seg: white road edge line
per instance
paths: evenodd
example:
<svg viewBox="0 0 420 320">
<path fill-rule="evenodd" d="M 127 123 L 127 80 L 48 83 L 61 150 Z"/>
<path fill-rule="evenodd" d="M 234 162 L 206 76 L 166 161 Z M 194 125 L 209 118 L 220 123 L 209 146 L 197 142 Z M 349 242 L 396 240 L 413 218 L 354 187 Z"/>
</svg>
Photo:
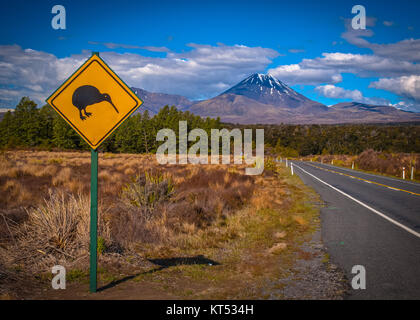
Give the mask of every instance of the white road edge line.
<svg viewBox="0 0 420 320">
<path fill-rule="evenodd" d="M 420 233 L 417 232 L 408 227 L 389 217 L 375 209 L 364 203 L 358 200 L 344 192 L 333 186 L 320 179 L 314 175 L 308 172 L 299 166 L 294 163 L 293 166 L 298 168 L 300 169 L 307 174 L 336 191 L 351 199 L 352 200 L 368 209 L 376 214 L 392 223 L 408 232 L 417 237 L 420 238 Z"/>
</svg>

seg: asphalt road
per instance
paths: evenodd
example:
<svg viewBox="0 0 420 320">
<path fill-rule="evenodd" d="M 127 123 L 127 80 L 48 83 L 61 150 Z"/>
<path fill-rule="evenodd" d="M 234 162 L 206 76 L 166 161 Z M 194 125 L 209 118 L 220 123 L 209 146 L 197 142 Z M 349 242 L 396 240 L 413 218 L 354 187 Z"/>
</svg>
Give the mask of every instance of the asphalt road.
<svg viewBox="0 0 420 320">
<path fill-rule="evenodd" d="M 352 274 L 352 267 L 356 265 L 364 265 L 366 272 L 366 289 L 351 290 L 348 299 L 420 299 L 420 184 L 355 171 L 315 162 L 303 162 L 295 161 L 294 166 L 294 172 L 300 176 L 304 183 L 312 187 L 319 193 L 326 204 L 321 210 L 322 239 L 329 253 L 331 261 L 344 269 L 350 282 L 356 274 Z"/>
</svg>

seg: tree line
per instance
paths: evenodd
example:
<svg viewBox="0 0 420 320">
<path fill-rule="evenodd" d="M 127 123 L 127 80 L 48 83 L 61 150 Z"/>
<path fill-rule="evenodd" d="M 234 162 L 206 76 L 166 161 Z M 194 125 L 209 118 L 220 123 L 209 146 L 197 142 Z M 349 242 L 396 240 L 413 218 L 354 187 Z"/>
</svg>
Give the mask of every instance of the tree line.
<svg viewBox="0 0 420 320">
<path fill-rule="evenodd" d="M 283 124 L 279 125 L 251 126 L 253 128 L 264 128 L 265 143 L 274 148 L 275 153 L 279 153 L 289 157 L 334 154 L 357 155 L 368 149 L 372 149 L 376 151 L 388 153 L 420 153 L 420 123 L 411 123 L 403 124 L 354 124 L 332 125 L 293 125 Z"/>
<path fill-rule="evenodd" d="M 326 154 L 343 154 L 356 155 L 368 149 L 391 153 L 420 153 L 420 125 L 416 124 L 373 125 L 357 124 L 335 125 L 245 125 L 222 124 L 220 119 L 202 118 L 191 113 L 178 110 L 174 107 L 164 106 L 155 116 L 150 116 L 147 110 L 142 113 L 136 113 L 129 118 L 101 145 L 100 150 L 107 152 L 136 153 L 154 153 L 161 142 L 156 141 L 156 135 L 159 130 L 165 128 L 173 129 L 177 136 L 179 121 L 187 121 L 189 130 L 200 128 L 205 130 L 209 137 L 211 129 L 251 128 L 252 129 L 263 128 L 266 147 L 275 153 L 290 157 Z M 38 108 L 35 102 L 26 97 L 20 100 L 14 112 L 7 112 L 0 123 L 0 149 L 27 148 L 89 150 L 89 147 L 69 125 L 48 105 Z"/>
<path fill-rule="evenodd" d="M 72 127 L 48 105 L 38 108 L 35 102 L 24 96 L 20 101 L 13 112 L 6 113 L 0 123 L 0 149 L 31 148 L 75 150 L 89 150 L 89 146 L 76 132 Z M 155 116 L 150 116 L 147 110 L 142 113 L 136 113 L 130 117 L 117 129 L 113 133 L 100 147 L 101 151 L 110 152 L 133 153 L 154 153 L 162 142 L 156 141 L 156 135 L 159 130 L 165 128 L 174 130 L 178 139 L 179 121 L 187 121 L 189 130 L 201 127 L 209 136 L 211 129 L 221 129 L 220 119 L 202 118 L 187 111 L 183 112 L 178 110 L 174 107 L 164 106 Z"/>
</svg>

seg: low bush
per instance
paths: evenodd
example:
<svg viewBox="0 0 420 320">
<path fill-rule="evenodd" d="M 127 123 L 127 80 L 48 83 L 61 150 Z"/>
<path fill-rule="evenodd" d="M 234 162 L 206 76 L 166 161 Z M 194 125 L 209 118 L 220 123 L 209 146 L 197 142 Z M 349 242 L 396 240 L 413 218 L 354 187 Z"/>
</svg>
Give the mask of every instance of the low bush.
<svg viewBox="0 0 420 320">
<path fill-rule="evenodd" d="M 228 215 L 244 205 L 251 196 L 254 188 L 251 177 L 238 173 L 225 170 L 200 168 L 192 171 L 191 177 L 184 173 L 183 177 L 178 177 L 176 185 L 172 185 L 172 178 L 158 173 L 144 175 L 136 178 L 135 182 L 128 184 L 122 193 L 122 206 L 115 208 L 112 214 L 112 234 L 115 240 L 126 248 L 131 248 L 134 244 L 139 242 L 157 245 L 162 244 L 177 244 L 177 236 L 197 230 L 207 228 L 218 219 L 223 220 Z"/>
<path fill-rule="evenodd" d="M 150 220 L 158 206 L 168 200 L 172 195 L 174 191 L 174 186 L 171 178 L 159 172 L 147 171 L 143 174 L 138 176 L 130 183 L 125 186 L 122 191 L 122 200 L 129 206 L 133 206 L 139 209 L 138 211 L 146 220 Z"/>
<path fill-rule="evenodd" d="M 395 176 L 402 177 L 403 166 L 405 167 L 406 173 L 406 178 L 410 177 L 410 173 L 412 165 L 416 169 L 416 164 L 419 165 L 420 163 L 420 155 L 402 154 L 393 154 L 380 152 L 369 149 L 360 154 L 357 159 L 356 163 L 358 168 L 364 170 L 382 173 Z M 420 178 L 420 171 L 415 169 L 415 180 Z"/>
</svg>

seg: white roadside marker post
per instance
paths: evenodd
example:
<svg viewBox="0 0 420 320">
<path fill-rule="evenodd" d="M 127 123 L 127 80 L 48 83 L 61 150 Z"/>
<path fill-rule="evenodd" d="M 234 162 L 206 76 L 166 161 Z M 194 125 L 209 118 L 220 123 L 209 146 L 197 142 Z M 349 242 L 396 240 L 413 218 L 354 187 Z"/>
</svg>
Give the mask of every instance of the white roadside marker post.
<svg viewBox="0 0 420 320">
<path fill-rule="evenodd" d="M 293 176 L 294 175 L 293 164 L 292 162 L 291 164 L 291 175 Z"/>
<path fill-rule="evenodd" d="M 411 180 L 414 180 L 414 168 L 412 165 L 411 170 Z"/>
<path fill-rule="evenodd" d="M 288 167 L 288 159 L 286 157 L 286 167 Z"/>
<path fill-rule="evenodd" d="M 354 170 L 354 160 L 352 163 L 352 170 Z"/>
<path fill-rule="evenodd" d="M 405 178 L 405 167 L 403 167 L 403 176 L 402 176 L 404 180 Z"/>
</svg>

